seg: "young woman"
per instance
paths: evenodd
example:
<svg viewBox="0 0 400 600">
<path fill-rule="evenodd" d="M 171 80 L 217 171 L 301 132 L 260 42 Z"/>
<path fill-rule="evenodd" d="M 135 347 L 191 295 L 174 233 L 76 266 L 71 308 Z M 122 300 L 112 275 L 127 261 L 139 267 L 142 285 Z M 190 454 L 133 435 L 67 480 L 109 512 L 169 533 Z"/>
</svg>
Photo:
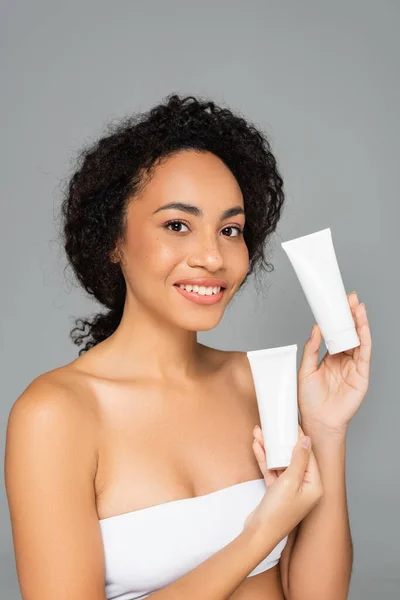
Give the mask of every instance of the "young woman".
<svg viewBox="0 0 400 600">
<path fill-rule="evenodd" d="M 299 376 L 299 404 L 303 422 L 289 468 L 271 472 L 267 470 L 253 380 L 245 352 L 217 350 L 197 342 L 197 331 L 210 330 L 219 323 L 228 304 L 253 272 L 268 269 L 264 246 L 276 228 L 284 201 L 283 183 L 266 137 L 240 116 L 209 101 L 174 94 L 145 114 L 125 119 L 80 155 L 80 163 L 69 183 L 62 206 L 65 249 L 78 281 L 106 310 L 87 320 L 78 320 L 70 336 L 80 348 L 78 359 L 35 378 L 13 405 L 8 421 L 6 447 L 6 483 L 19 581 L 23 600 L 185 599 L 284 600 L 346 598 L 351 566 L 351 548 L 344 489 L 345 429 L 367 390 L 370 344 L 365 309 L 353 295 L 349 299 L 362 343 L 357 350 L 326 357 L 318 367 L 319 328 L 305 346 Z M 300 443 L 312 437 L 312 451 Z"/>
</svg>

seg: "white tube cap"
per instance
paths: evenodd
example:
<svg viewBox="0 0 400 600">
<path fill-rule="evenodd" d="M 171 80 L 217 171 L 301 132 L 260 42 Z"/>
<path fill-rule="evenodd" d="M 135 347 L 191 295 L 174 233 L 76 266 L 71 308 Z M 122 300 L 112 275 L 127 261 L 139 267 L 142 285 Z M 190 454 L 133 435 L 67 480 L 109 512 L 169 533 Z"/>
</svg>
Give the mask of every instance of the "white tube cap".
<svg viewBox="0 0 400 600">
<path fill-rule="evenodd" d="M 355 327 L 351 327 L 351 328 L 329 335 L 329 339 L 325 339 L 325 344 L 328 351 L 331 355 L 350 349 L 354 348 L 360 345 L 360 341 L 356 331 Z"/>
<path fill-rule="evenodd" d="M 266 457 L 267 467 L 269 470 L 273 469 L 277 469 L 284 468 L 288 467 L 291 461 L 293 449 L 286 447 L 276 447 L 266 451 Z"/>
</svg>

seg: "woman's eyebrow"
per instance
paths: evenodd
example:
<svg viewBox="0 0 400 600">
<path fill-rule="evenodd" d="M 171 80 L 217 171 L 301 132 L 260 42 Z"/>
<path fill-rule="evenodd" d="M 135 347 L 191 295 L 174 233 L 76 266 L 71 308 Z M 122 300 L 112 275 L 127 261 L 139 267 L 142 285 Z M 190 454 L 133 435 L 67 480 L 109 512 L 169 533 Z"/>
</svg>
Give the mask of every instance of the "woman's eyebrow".
<svg viewBox="0 0 400 600">
<path fill-rule="evenodd" d="M 180 210 L 195 216 L 203 216 L 203 211 L 198 207 L 194 205 L 178 202 L 171 202 L 157 208 L 153 213 L 154 214 L 162 210 L 171 209 L 175 209 Z M 245 214 L 243 208 L 239 205 L 225 210 L 221 213 L 220 218 L 221 221 L 239 214 Z"/>
</svg>

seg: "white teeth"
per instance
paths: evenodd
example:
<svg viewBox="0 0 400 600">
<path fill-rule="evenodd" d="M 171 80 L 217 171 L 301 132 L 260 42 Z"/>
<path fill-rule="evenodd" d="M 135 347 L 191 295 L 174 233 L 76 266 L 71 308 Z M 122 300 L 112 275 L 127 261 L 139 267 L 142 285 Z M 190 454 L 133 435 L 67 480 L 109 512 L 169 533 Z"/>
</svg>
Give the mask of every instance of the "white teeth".
<svg viewBox="0 0 400 600">
<path fill-rule="evenodd" d="M 197 293 L 200 295 L 207 295 L 218 294 L 221 290 L 220 286 L 213 286 L 215 287 L 210 286 L 206 287 L 207 286 L 189 285 L 179 284 L 180 289 L 185 289 L 188 291 L 192 291 Z"/>
</svg>

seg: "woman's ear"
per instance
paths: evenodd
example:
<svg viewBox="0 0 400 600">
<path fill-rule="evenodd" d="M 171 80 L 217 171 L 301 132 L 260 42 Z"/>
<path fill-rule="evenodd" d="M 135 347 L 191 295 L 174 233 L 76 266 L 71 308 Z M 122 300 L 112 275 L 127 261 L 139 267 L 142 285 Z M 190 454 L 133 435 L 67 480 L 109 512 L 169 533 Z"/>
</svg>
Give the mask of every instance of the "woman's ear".
<svg viewBox="0 0 400 600">
<path fill-rule="evenodd" d="M 110 253 L 110 262 L 114 263 L 118 263 L 119 261 L 119 257 L 118 259 L 117 254 L 115 250 Z"/>
<path fill-rule="evenodd" d="M 122 263 L 122 257 L 123 259 L 122 253 L 120 247 L 120 246 L 117 242 L 117 244 L 114 249 L 115 250 L 112 250 L 109 256 L 111 262 L 114 263 Z"/>
</svg>

